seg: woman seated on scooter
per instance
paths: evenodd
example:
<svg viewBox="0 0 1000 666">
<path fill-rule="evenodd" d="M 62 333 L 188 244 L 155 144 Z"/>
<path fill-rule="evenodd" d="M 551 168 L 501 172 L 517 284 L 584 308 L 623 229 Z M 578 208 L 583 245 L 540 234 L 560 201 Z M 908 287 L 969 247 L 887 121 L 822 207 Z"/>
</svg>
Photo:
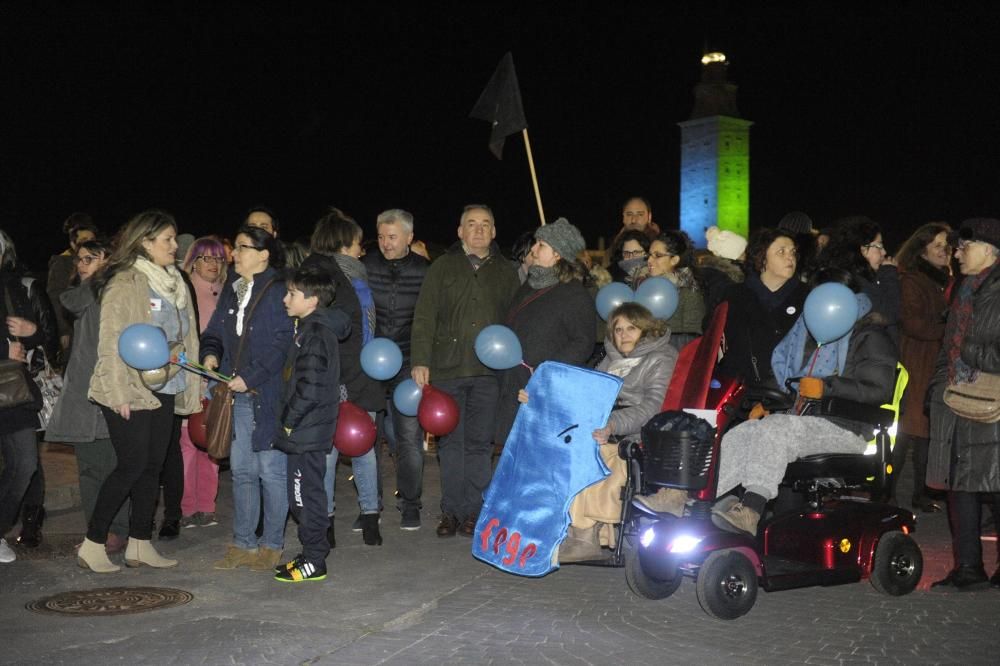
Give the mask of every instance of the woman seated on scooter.
<svg viewBox="0 0 1000 666">
<path fill-rule="evenodd" d="M 713 507 L 713 522 L 722 529 L 754 535 L 767 502 L 776 497 L 787 464 L 803 456 L 825 453 L 863 453 L 874 433 L 872 425 L 840 417 L 773 414 L 762 419 L 746 421 L 730 430 L 721 441 L 718 491 L 721 495 L 741 485 L 744 489 L 742 499 L 724 498 Z M 860 287 L 845 270 L 831 268 L 819 271 L 812 283 L 837 282 L 852 287 L 859 306 L 858 318 L 851 331 L 834 341 L 819 346 L 807 329 L 804 317 L 800 317 L 775 349 L 772 358 L 772 369 L 780 386 L 789 378 L 803 377 L 798 388 L 799 400 L 837 397 L 875 406 L 891 402 L 898 352 L 886 329 L 886 320 L 873 310 L 870 299 L 860 292 Z"/>
<path fill-rule="evenodd" d="M 567 537 L 559 549 L 560 562 L 592 560 L 602 556 L 601 545 L 614 543 L 614 535 L 611 525 L 619 522 L 621 515 L 621 489 L 626 483 L 626 463 L 618 457 L 617 440 L 628 437 L 638 439 L 643 425 L 660 410 L 677 358 L 677 352 L 669 343 L 670 333 L 664 321 L 655 319 L 646 308 L 636 303 L 626 303 L 613 310 L 608 319 L 608 331 L 605 343 L 607 354 L 596 369 L 622 378 L 624 382 L 606 426 L 591 433 L 599 445 L 599 453 L 611 472 L 604 480 L 587 488 L 577 495 L 570 507 L 571 523 Z M 647 498 L 636 498 L 654 503 L 664 500 L 658 494 Z M 518 400 L 527 403 L 528 395 L 522 389 Z M 673 491 L 680 494 L 681 509 L 685 498 L 683 491 Z"/>
</svg>

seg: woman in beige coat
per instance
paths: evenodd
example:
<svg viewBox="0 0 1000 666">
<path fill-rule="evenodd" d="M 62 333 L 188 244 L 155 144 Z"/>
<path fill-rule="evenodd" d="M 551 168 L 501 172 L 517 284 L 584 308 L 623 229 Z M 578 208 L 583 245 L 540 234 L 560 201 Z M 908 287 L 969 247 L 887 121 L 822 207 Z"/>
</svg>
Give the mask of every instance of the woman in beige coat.
<svg viewBox="0 0 1000 666">
<path fill-rule="evenodd" d="M 158 481 L 174 422 L 173 414 L 188 415 L 200 409 L 200 382 L 180 371 L 155 391 L 145 387 L 138 371 L 127 366 L 118 354 L 118 338 L 125 328 L 139 322 L 161 327 L 170 342 L 183 342 L 185 353 L 198 358 L 198 333 L 193 302 L 176 266 L 176 223 L 170 214 L 153 209 L 133 217 L 121 232 L 109 263 L 96 279 L 101 305 L 97 361 L 87 396 L 99 405 L 106 420 L 118 463 L 100 489 L 84 542 L 78 553 L 78 564 L 101 574 L 121 570 L 107 558 L 104 545 L 110 523 L 124 500 L 131 497 L 132 510 L 125 561 L 128 566 L 146 565 L 159 568 L 174 567 L 178 561 L 162 557 L 150 544 Z"/>
</svg>

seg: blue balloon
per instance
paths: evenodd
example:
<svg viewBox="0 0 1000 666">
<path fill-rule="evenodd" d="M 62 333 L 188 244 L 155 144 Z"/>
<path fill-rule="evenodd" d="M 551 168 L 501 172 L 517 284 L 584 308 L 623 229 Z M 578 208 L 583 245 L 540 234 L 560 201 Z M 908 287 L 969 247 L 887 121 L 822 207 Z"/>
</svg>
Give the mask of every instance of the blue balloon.
<svg viewBox="0 0 1000 666">
<path fill-rule="evenodd" d="M 679 294 L 676 286 L 668 279 L 656 276 L 648 278 L 641 283 L 635 293 L 635 301 L 647 308 L 656 319 L 668 319 L 675 313 L 679 303 Z"/>
<path fill-rule="evenodd" d="M 371 340 L 362 348 L 360 358 L 363 371 L 374 379 L 381 381 L 393 378 L 401 370 L 403 359 L 400 348 L 394 341 L 383 337 L 376 337 Z"/>
<path fill-rule="evenodd" d="M 856 296 L 851 289 L 840 283 L 829 282 L 818 285 L 808 295 L 804 304 L 803 315 L 807 329 L 819 344 L 825 344 L 839 339 L 852 329 L 858 318 L 859 308 Z"/>
<path fill-rule="evenodd" d="M 162 329 L 151 324 L 137 323 L 129 326 L 123 330 L 118 339 L 118 352 L 123 361 L 131 367 L 141 371 L 152 370 L 163 367 L 169 363 L 169 348 L 165 333 Z"/>
<path fill-rule="evenodd" d="M 607 320 L 613 310 L 624 303 L 634 301 L 635 295 L 631 288 L 623 283 L 615 282 L 606 285 L 599 290 L 596 296 L 596 308 L 602 319 Z"/>
<path fill-rule="evenodd" d="M 398 384 L 393 393 L 393 403 L 397 411 L 403 415 L 412 417 L 417 415 L 420 402 L 422 395 L 422 388 L 412 379 L 406 379 Z"/>
<path fill-rule="evenodd" d="M 475 352 L 480 361 L 486 366 L 492 369 L 499 370 L 509 369 L 519 365 L 523 359 L 522 347 L 515 333 L 509 328 L 502 325 L 495 324 L 485 327 L 477 336 L 475 342 Z"/>
</svg>

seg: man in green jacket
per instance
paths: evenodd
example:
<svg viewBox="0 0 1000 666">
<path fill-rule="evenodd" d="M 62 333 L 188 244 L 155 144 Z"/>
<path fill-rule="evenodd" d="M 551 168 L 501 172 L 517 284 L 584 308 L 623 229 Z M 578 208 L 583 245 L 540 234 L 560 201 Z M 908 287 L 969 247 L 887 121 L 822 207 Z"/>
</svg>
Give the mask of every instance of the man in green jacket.
<svg viewBox="0 0 1000 666">
<path fill-rule="evenodd" d="M 495 241 L 496 231 L 492 211 L 486 206 L 477 204 L 464 207 L 458 230 L 459 241 L 428 268 L 416 305 L 411 336 L 412 377 L 421 386 L 430 383 L 451 395 L 459 405 L 460 417 L 457 428 L 439 442 L 438 453 L 441 467 L 442 515 L 436 534 L 441 537 L 454 536 L 457 532 L 472 537 L 485 490 L 491 479 L 491 460 L 495 413 L 498 400 L 498 384 L 493 371 L 481 364 L 474 351 L 475 338 L 484 327 L 502 322 L 519 281 L 515 266 L 502 256 Z"/>
</svg>

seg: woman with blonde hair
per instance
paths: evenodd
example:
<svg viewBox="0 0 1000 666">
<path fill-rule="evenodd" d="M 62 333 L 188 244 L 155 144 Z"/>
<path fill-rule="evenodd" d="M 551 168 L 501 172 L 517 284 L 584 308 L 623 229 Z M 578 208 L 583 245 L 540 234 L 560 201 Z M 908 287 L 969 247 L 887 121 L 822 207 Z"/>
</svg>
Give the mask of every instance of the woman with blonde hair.
<svg viewBox="0 0 1000 666">
<path fill-rule="evenodd" d="M 175 567 L 178 561 L 162 557 L 150 544 L 159 476 L 172 434 L 174 414 L 187 415 L 200 409 L 200 383 L 178 371 L 161 387 L 153 391 L 144 384 L 138 371 L 126 365 L 118 353 L 118 339 L 123 330 L 134 323 L 148 323 L 162 329 L 168 341 L 183 342 L 185 352 L 197 358 L 199 346 L 194 306 L 179 270 L 175 267 L 177 226 L 173 216 L 161 210 L 149 210 L 132 217 L 118 235 L 116 247 L 104 271 L 95 278 L 101 304 L 97 358 L 87 397 L 101 406 L 118 462 L 99 490 L 84 542 L 78 552 L 78 564 L 102 574 L 121 570 L 108 559 L 104 545 L 113 518 L 127 496 L 133 500 L 125 562 L 129 566 L 147 565 L 157 568 Z"/>
</svg>

